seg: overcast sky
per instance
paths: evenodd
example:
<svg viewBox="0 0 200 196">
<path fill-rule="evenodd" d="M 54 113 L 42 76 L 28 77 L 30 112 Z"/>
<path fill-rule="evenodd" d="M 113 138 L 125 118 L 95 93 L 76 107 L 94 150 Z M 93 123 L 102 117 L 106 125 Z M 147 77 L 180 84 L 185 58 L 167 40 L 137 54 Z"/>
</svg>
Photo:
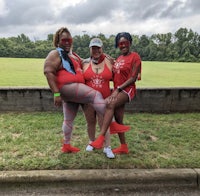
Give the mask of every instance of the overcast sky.
<svg viewBox="0 0 200 196">
<path fill-rule="evenodd" d="M 76 35 L 83 35 L 84 33 L 91 35 L 97 35 L 101 32 L 107 36 L 123 31 L 126 31 L 138 35 L 151 35 L 155 33 L 175 33 L 180 27 L 191 29 L 199 34 L 200 34 L 200 0 L 32 0 L 0 0 L 0 37 L 7 37 L 19 35 L 23 33 L 31 39 L 46 39 L 48 34 L 54 33 L 59 28 L 63 26 L 68 27 L 73 36 Z"/>
</svg>

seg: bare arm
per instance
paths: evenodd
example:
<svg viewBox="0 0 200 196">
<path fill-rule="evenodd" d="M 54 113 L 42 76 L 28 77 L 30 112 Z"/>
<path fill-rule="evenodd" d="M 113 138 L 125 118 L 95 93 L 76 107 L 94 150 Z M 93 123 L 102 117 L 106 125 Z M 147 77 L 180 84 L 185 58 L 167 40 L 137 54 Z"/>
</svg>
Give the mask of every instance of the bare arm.
<svg viewBox="0 0 200 196">
<path fill-rule="evenodd" d="M 46 76 L 47 80 L 48 83 L 50 88 L 53 93 L 59 92 L 59 90 L 56 84 L 56 74 L 57 72 L 60 68 L 61 61 L 58 53 L 56 50 L 54 50 L 50 52 L 46 58 L 44 65 L 44 75 Z"/>
<path fill-rule="evenodd" d="M 48 83 L 50 88 L 53 93 L 58 93 L 59 91 L 59 90 L 56 83 L 56 74 L 59 69 L 61 69 L 61 61 L 58 52 L 55 50 L 54 50 L 50 52 L 46 58 L 44 65 L 44 75 L 46 76 L 47 80 Z M 54 96 L 54 105 L 57 107 L 62 105 L 62 100 L 60 96 Z"/>
</svg>

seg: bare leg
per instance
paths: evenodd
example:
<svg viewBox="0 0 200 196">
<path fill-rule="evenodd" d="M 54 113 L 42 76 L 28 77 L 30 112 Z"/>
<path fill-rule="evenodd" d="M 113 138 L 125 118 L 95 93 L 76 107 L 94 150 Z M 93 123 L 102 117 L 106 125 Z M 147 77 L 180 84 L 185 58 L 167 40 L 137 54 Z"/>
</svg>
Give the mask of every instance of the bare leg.
<svg viewBox="0 0 200 196">
<path fill-rule="evenodd" d="M 101 134 L 104 135 L 105 135 L 106 132 L 109 127 L 109 126 L 112 121 L 114 114 L 115 108 L 117 108 L 125 104 L 128 100 L 128 96 L 124 93 L 119 93 L 117 99 L 114 100 L 106 105 L 106 110 L 104 115 L 103 122 L 101 130 Z"/>
<path fill-rule="evenodd" d="M 116 98 L 109 103 L 107 104 L 106 109 L 103 120 L 103 124 L 101 129 L 100 136 L 93 142 L 90 144 L 95 148 L 102 148 L 103 143 L 105 138 L 105 135 L 110 124 L 113 118 L 115 108 L 117 108 L 123 105 L 127 102 L 128 102 L 128 95 L 122 92 L 118 94 L 117 98 Z"/>
<path fill-rule="evenodd" d="M 102 115 L 104 115 L 105 109 L 105 101 L 102 96 L 101 93 L 86 85 L 81 83 L 72 83 L 70 84 L 64 85 L 60 91 L 62 97 L 65 102 L 71 101 L 71 102 L 87 104 L 91 104 L 94 108 L 96 112 Z"/>
<path fill-rule="evenodd" d="M 121 106 L 117 108 L 116 107 L 114 114 L 116 122 L 120 123 L 118 124 L 123 124 L 124 111 L 125 105 L 125 104 Z M 126 143 L 125 138 L 125 133 L 118 133 L 118 134 L 120 141 L 121 144 L 125 144 Z"/>
<path fill-rule="evenodd" d="M 86 119 L 87 125 L 87 129 L 88 135 L 90 142 L 88 143 L 90 143 L 95 140 L 96 124 L 96 113 L 92 106 L 88 104 L 84 104 L 82 108 Z"/>
<path fill-rule="evenodd" d="M 82 108 L 83 108 L 84 114 L 87 122 L 87 126 L 88 134 L 90 140 L 89 144 L 90 143 L 95 140 L 96 124 L 96 122 L 98 118 L 98 124 L 101 130 L 101 128 L 103 123 L 103 119 L 102 115 L 96 114 L 96 113 L 92 106 L 88 104 L 84 104 Z M 111 132 L 107 131 L 105 137 L 105 147 L 109 147 L 111 144 L 110 137 L 110 133 Z M 97 119 L 95 118 L 97 117 Z"/>
</svg>

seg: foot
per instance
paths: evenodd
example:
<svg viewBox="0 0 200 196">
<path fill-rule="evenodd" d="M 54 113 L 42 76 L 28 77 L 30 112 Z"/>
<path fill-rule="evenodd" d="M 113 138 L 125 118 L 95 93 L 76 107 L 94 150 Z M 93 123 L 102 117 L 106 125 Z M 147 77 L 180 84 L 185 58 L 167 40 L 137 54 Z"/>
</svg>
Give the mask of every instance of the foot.
<svg viewBox="0 0 200 196">
<path fill-rule="evenodd" d="M 124 124 L 119 124 L 116 122 L 112 122 L 110 125 L 110 134 L 114 134 L 126 132 L 130 130 L 130 126 L 122 125 Z"/>
<path fill-rule="evenodd" d="M 76 152 L 80 151 L 80 149 L 76 147 L 74 147 L 69 144 L 63 144 L 62 148 L 61 149 L 62 152 L 65 153 L 78 153 Z"/>
<path fill-rule="evenodd" d="M 97 138 L 97 139 L 90 144 L 91 146 L 97 149 L 101 149 L 103 147 L 104 139 L 105 141 L 105 136 L 101 135 Z"/>
<path fill-rule="evenodd" d="M 111 158 L 109 159 L 115 158 L 115 156 L 112 151 L 111 147 L 104 147 L 103 152 L 104 153 L 105 153 L 107 158 Z"/>
<path fill-rule="evenodd" d="M 118 154 L 128 154 L 129 151 L 128 148 L 127 144 L 121 144 L 120 147 L 113 149 L 113 153 Z"/>
<path fill-rule="evenodd" d="M 91 152 L 94 150 L 94 147 L 89 144 L 88 144 L 86 148 L 86 151 Z"/>
</svg>

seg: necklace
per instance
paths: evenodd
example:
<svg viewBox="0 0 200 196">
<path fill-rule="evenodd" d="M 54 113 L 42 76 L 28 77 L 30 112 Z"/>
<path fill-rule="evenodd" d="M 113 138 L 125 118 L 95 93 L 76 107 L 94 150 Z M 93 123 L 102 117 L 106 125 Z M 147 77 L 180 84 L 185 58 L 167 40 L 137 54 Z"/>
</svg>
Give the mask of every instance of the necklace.
<svg viewBox="0 0 200 196">
<path fill-rule="evenodd" d="M 99 74 L 99 71 L 104 68 L 103 64 L 102 63 L 98 64 L 96 64 L 92 62 L 92 66 L 96 74 Z"/>
<path fill-rule="evenodd" d="M 96 68 L 95 66 L 96 74 L 98 74 L 98 73 L 101 68 L 102 67 L 98 67 Z"/>
</svg>

